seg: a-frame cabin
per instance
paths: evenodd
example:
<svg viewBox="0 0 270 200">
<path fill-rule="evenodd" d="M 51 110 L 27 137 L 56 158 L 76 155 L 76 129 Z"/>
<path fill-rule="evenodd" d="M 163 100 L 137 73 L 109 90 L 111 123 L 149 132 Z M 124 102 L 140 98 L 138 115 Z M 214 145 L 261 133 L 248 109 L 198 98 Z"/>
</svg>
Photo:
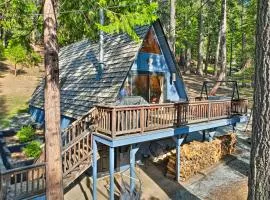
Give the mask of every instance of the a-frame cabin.
<svg viewBox="0 0 270 200">
<path fill-rule="evenodd" d="M 177 152 L 176 173 L 177 181 L 180 177 L 180 146 L 185 136 L 193 132 L 200 131 L 205 132 L 210 129 L 213 137 L 213 130 L 218 127 L 232 125 L 246 120 L 247 106 L 247 101 L 239 99 L 228 99 L 212 100 L 199 98 L 195 99 L 189 99 L 181 76 L 160 22 L 156 20 L 153 24 L 136 28 L 136 32 L 140 38 L 140 42 L 133 41 L 127 34 L 106 35 L 104 43 L 104 68 L 99 63 L 98 57 L 99 51 L 99 45 L 85 40 L 72 44 L 61 49 L 60 54 L 61 117 L 62 137 L 62 153 L 64 185 L 67 186 L 88 169 L 91 169 L 93 182 L 93 199 L 97 199 L 97 176 L 98 172 L 108 171 L 110 175 L 110 199 L 114 199 L 114 171 L 123 170 L 126 166 L 130 167 L 130 191 L 134 190 L 135 155 L 138 155 L 143 144 L 155 140 L 161 140 L 171 138 L 171 145 L 175 147 Z M 30 102 L 30 112 L 35 121 L 44 124 L 44 112 L 43 108 L 44 100 L 44 81 L 42 81 L 35 91 Z M 24 173 L 36 169 L 39 165 L 22 169 Z M 40 174 L 35 179 L 45 179 Z M 11 181 L 6 185 L 12 185 Z"/>
</svg>

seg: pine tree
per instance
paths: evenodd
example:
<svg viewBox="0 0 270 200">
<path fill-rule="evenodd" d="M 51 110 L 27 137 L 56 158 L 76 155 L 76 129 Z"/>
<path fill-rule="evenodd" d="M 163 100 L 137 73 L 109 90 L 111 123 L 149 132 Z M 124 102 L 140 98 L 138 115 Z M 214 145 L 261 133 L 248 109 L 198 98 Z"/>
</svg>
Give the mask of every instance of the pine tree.
<svg viewBox="0 0 270 200">
<path fill-rule="evenodd" d="M 45 101 L 45 129 L 46 173 L 46 198 L 49 200 L 63 200 L 63 191 L 62 168 L 61 144 L 60 123 L 60 98 L 59 75 L 58 48 L 57 35 L 57 18 L 56 20 L 58 1 L 56 0 L 45 0 L 44 5 L 44 36 L 45 58 L 45 89 L 44 93 Z"/>
<path fill-rule="evenodd" d="M 270 51 L 269 47 L 270 41 L 270 28 L 269 24 L 270 18 L 270 6 L 269 1 L 258 0 L 257 17 L 256 39 L 255 68 L 255 82 L 254 97 L 253 112 L 252 135 L 251 153 L 250 162 L 250 171 L 248 189 L 249 187 L 248 200 L 270 200 L 270 143 L 270 128 L 269 124 L 270 118 L 270 104 L 269 100 L 270 94 L 270 79 L 269 75 L 270 71 Z"/>
</svg>

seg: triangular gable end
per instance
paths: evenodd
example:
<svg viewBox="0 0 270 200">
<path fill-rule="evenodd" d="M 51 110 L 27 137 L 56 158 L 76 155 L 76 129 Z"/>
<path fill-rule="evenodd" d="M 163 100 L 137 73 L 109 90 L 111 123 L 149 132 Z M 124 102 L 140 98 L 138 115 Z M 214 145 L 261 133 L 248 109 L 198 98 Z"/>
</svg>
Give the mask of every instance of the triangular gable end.
<svg viewBox="0 0 270 200">
<path fill-rule="evenodd" d="M 166 101 L 185 101 L 188 99 L 186 89 L 179 71 L 177 71 L 176 62 L 168 44 L 160 23 L 161 22 L 157 21 L 150 27 L 141 45 L 140 49 L 124 83 L 122 88 L 129 87 L 128 91 L 131 90 L 131 96 L 142 96 L 146 100 L 151 103 L 163 103 L 163 100 L 153 101 L 153 93 L 162 93 L 162 98 Z M 161 89 L 155 89 L 162 84 Z"/>
<path fill-rule="evenodd" d="M 179 95 L 181 99 L 189 100 L 187 99 L 189 99 L 186 87 L 180 71 L 181 70 L 177 70 L 177 63 L 175 57 L 172 52 L 165 34 L 161 24 L 160 20 L 158 20 L 153 24 L 154 32 L 155 30 L 155 35 L 158 41 L 159 45 L 162 50 L 163 55 L 166 61 L 167 65 L 170 69 L 171 73 L 175 73 L 176 75 L 176 81 L 174 82 Z"/>
</svg>

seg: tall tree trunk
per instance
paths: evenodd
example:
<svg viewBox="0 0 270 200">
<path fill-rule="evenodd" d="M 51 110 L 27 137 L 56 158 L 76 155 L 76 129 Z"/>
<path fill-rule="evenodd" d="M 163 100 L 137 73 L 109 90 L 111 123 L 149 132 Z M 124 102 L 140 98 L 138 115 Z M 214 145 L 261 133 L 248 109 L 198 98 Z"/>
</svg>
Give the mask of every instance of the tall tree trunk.
<svg viewBox="0 0 270 200">
<path fill-rule="evenodd" d="M 170 43 L 171 41 L 172 50 L 175 56 L 175 42 L 176 22 L 175 16 L 176 14 L 176 0 L 171 0 L 170 5 Z"/>
<path fill-rule="evenodd" d="M 219 30 L 218 37 L 218 39 L 216 49 L 215 57 L 214 72 L 214 76 L 216 77 L 218 73 L 217 74 L 218 69 L 217 71 L 219 64 L 219 56 L 220 48 L 221 34 L 221 30 Z"/>
<path fill-rule="evenodd" d="M 198 31 L 198 54 L 197 61 L 198 59 L 197 68 L 197 73 L 198 75 L 202 75 L 203 73 L 203 38 L 204 40 L 203 31 L 204 27 L 203 10 L 203 0 L 201 0 L 201 6 L 198 18 L 199 22 L 198 27 L 199 25 L 198 29 L 199 33 Z"/>
<path fill-rule="evenodd" d="M 187 40 L 186 44 L 185 53 L 185 57 L 186 59 L 184 73 L 186 73 L 189 69 L 190 71 L 191 57 L 191 50 L 190 45 Z"/>
<path fill-rule="evenodd" d="M 59 49 L 57 39 L 57 10 L 58 0 L 45 0 L 44 5 L 44 37 L 45 59 L 45 103 L 45 130 L 46 152 L 46 198 L 49 200 L 62 200 L 63 198 L 62 166 L 61 149 L 60 121 L 60 97 L 59 78 L 58 53 Z"/>
<path fill-rule="evenodd" d="M 246 36 L 245 32 L 246 30 L 244 28 L 244 12 L 245 14 L 244 5 L 244 0 L 241 0 L 242 7 L 241 16 L 241 30 L 242 34 L 241 38 L 242 36 L 241 52 L 241 67 L 243 68 L 245 66 L 246 58 L 245 54 L 246 44 Z"/>
<path fill-rule="evenodd" d="M 257 9 L 257 19 L 256 42 L 255 65 L 255 83 L 254 96 L 253 113 L 251 154 L 250 159 L 250 170 L 248 187 L 249 189 L 248 200 L 270 200 L 270 144 L 270 137 L 270 103 L 269 99 L 270 93 L 270 51 L 269 47 L 270 43 L 270 28 L 269 24 L 270 18 L 270 6 L 269 1 L 258 0 Z"/>
<path fill-rule="evenodd" d="M 234 40 L 233 36 L 234 35 L 232 35 L 230 43 L 230 59 L 229 72 L 229 76 L 233 75 L 232 74 L 232 68 L 233 54 L 233 38 Z"/>
<path fill-rule="evenodd" d="M 221 62 L 221 68 L 220 73 L 217 80 L 218 81 L 226 80 L 226 20 L 227 15 L 226 8 L 227 3 L 225 2 L 228 0 L 222 0 L 221 15 L 222 16 L 221 23 L 221 30 L 220 28 L 221 35 L 220 39 L 221 55 L 220 54 Z M 210 95 L 215 95 L 217 90 L 219 87 L 221 83 L 219 82 L 217 82 L 212 89 L 210 93 Z"/>
<path fill-rule="evenodd" d="M 211 42 L 212 36 L 209 32 L 208 36 L 207 47 L 206 59 L 204 73 L 206 76 L 208 73 L 208 68 L 210 57 L 210 52 Z"/>
</svg>

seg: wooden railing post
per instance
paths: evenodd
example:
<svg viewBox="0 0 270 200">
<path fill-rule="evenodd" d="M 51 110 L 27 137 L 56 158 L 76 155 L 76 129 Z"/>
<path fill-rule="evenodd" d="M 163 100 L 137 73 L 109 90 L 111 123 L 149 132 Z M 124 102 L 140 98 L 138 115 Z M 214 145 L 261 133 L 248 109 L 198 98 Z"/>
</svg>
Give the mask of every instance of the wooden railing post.
<svg viewBox="0 0 270 200">
<path fill-rule="evenodd" d="M 229 109 L 227 109 L 228 114 L 226 115 L 231 116 L 232 112 L 232 102 L 231 100 L 229 104 L 228 102 Z"/>
<path fill-rule="evenodd" d="M 177 124 L 176 124 L 178 128 L 181 124 L 181 113 L 182 115 L 181 110 L 181 105 L 179 102 L 176 107 L 177 109 Z"/>
<path fill-rule="evenodd" d="M 114 138 L 116 133 L 116 110 L 114 107 L 112 110 L 112 128 L 111 132 L 112 138 Z"/>
<path fill-rule="evenodd" d="M 212 105 L 211 107 L 211 102 L 209 100 L 208 105 L 208 121 L 210 121 L 211 117 L 211 111 Z"/>
<path fill-rule="evenodd" d="M 144 131 L 145 125 L 144 127 L 145 123 L 144 121 L 145 121 L 144 117 L 145 119 L 144 114 L 144 108 L 143 106 L 140 110 L 140 123 L 141 133 L 145 132 Z"/>
<path fill-rule="evenodd" d="M 0 175 L 1 181 L 0 185 L 1 183 L 0 188 L 0 199 L 4 199 L 2 200 L 6 199 L 7 195 L 6 197 L 7 193 L 7 185 L 8 185 L 6 176 L 4 173 L 3 175 L 1 171 L 0 173 L 1 173 Z"/>
</svg>

